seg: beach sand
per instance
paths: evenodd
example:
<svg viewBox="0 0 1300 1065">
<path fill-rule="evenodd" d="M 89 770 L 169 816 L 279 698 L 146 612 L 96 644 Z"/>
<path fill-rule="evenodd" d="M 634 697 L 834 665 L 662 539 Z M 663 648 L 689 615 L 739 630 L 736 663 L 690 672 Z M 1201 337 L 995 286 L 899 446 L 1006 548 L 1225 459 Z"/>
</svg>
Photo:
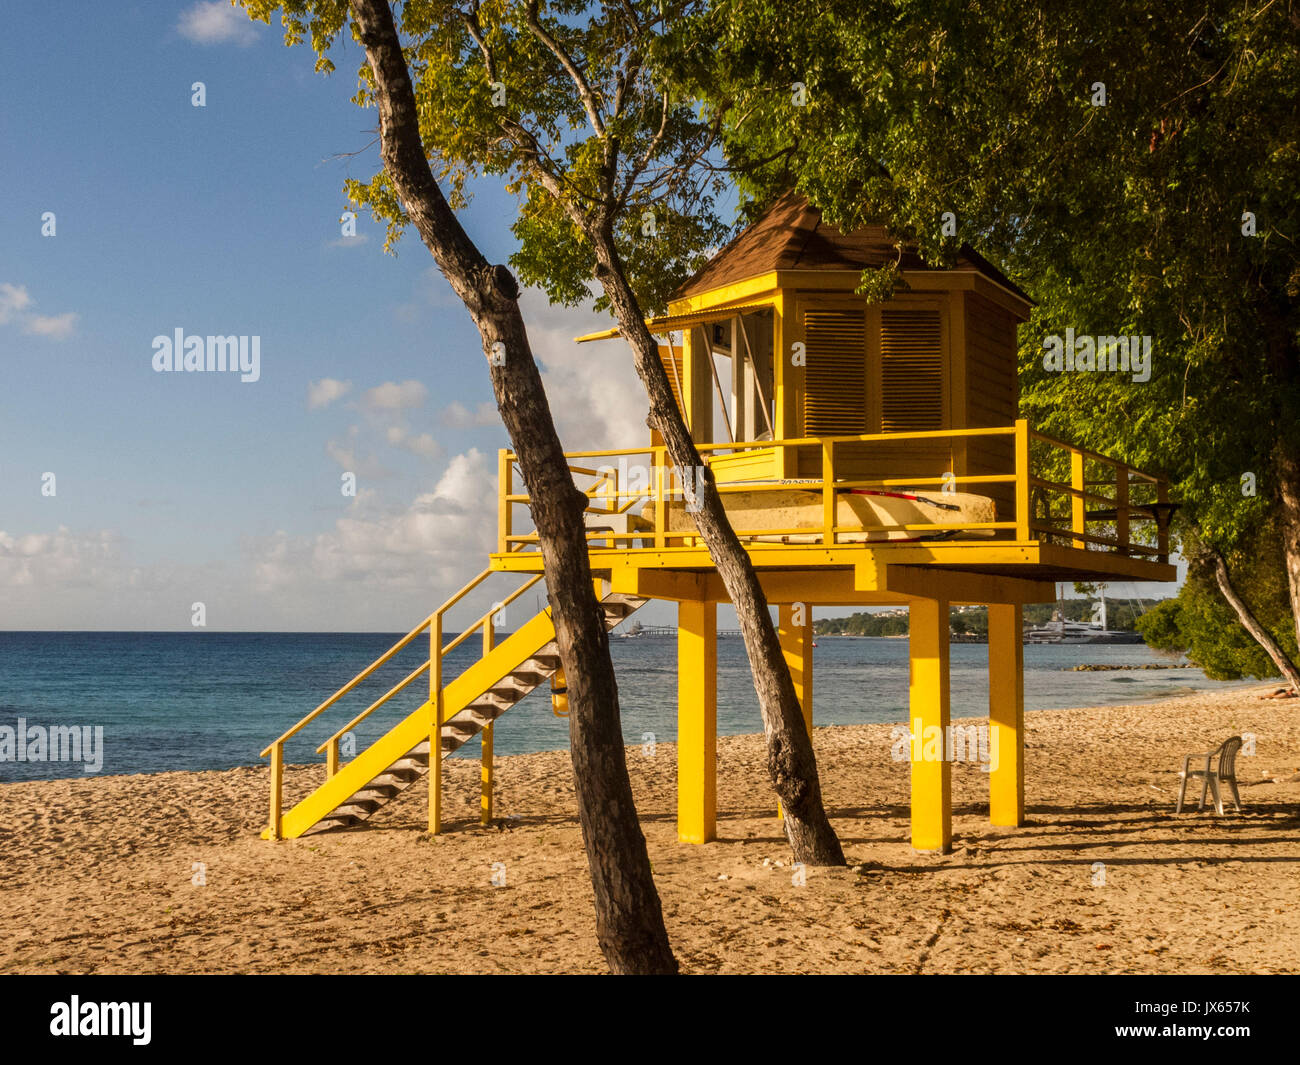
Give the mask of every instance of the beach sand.
<svg viewBox="0 0 1300 1065">
<path fill-rule="evenodd" d="M 1300 700 L 1259 700 L 1257 689 L 1236 689 L 1145 704 L 1027 714 L 1027 825 L 996 829 L 987 824 L 987 776 L 970 764 L 953 766 L 954 850 L 947 856 L 916 855 L 908 844 L 908 763 L 890 760 L 890 725 L 817 728 L 815 742 L 827 805 L 851 863 L 866 869 L 808 869 L 805 886 L 796 886 L 765 773 L 761 735 L 719 738 L 719 841 L 698 847 L 675 841 L 675 747 L 661 742 L 652 758 L 631 747 L 627 759 L 671 939 L 684 972 L 835 973 L 1300 973 L 1300 781 Z M 497 766 L 497 824 L 477 826 L 477 762 L 452 760 L 446 776 L 447 832 L 432 840 L 424 832 L 426 788 L 415 786 L 367 827 L 273 843 L 257 838 L 266 818 L 268 769 L 0 783 L 0 973 L 182 973 L 603 972 L 566 751 L 501 758 Z M 1237 760 L 1245 814 L 1173 813 L 1181 758 L 1243 731 L 1257 735 L 1257 755 Z M 287 797 L 295 799 L 323 775 L 323 765 L 288 769 Z M 506 887 L 492 886 L 493 863 L 504 863 Z M 193 884 L 195 863 L 203 863 L 206 885 Z"/>
</svg>

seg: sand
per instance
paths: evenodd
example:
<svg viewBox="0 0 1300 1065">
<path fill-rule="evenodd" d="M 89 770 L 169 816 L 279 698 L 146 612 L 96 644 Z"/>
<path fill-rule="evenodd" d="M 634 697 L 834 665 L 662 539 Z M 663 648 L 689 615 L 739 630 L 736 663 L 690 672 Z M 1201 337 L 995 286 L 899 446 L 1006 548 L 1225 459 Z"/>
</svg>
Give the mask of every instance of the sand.
<svg viewBox="0 0 1300 1065">
<path fill-rule="evenodd" d="M 908 765 L 890 760 L 889 725 L 817 728 L 815 740 L 828 807 L 854 869 L 811 869 L 797 886 L 762 768 L 761 736 L 719 739 L 719 841 L 702 847 L 677 843 L 675 833 L 675 749 L 661 742 L 651 758 L 629 747 L 629 767 L 674 950 L 687 973 L 1248 973 L 1300 971 L 1300 913 L 1294 905 L 1300 856 L 1300 756 L 1300 700 L 1260 700 L 1257 689 L 1236 689 L 1145 704 L 1027 714 L 1027 825 L 1015 830 L 987 824 L 986 776 L 971 765 L 954 766 L 954 851 L 948 856 L 917 855 L 908 844 Z M 587 876 L 565 751 L 499 759 L 496 825 L 477 825 L 477 763 L 453 760 L 446 780 L 450 830 L 433 840 L 424 833 L 423 787 L 413 788 L 368 827 L 274 843 L 263 841 L 267 769 L 0 783 L 0 973 L 213 973 L 602 972 Z M 1173 813 L 1181 756 L 1243 731 L 1257 735 L 1257 755 L 1238 759 L 1245 814 Z M 287 770 L 291 798 L 323 776 L 322 765 Z M 494 863 L 504 863 L 505 887 L 493 886 Z"/>
</svg>

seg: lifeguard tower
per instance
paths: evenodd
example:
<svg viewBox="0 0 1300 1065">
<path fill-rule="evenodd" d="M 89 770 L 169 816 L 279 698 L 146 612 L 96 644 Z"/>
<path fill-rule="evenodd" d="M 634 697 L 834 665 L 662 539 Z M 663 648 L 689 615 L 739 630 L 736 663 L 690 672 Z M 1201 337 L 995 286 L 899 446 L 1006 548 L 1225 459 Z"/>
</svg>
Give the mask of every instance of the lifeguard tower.
<svg viewBox="0 0 1300 1065">
<path fill-rule="evenodd" d="M 841 234 L 801 197 L 787 193 L 677 292 L 666 316 L 650 321 L 675 397 L 779 619 L 779 633 L 808 724 L 812 728 L 812 607 L 903 604 L 910 613 L 910 719 L 928 735 L 946 736 L 949 723 L 949 605 L 986 604 L 989 617 L 989 722 L 1000 756 L 989 778 L 991 823 L 1016 827 L 1024 818 L 1022 605 L 1055 599 L 1055 581 L 1169 581 L 1167 483 L 1111 458 L 1044 437 L 1018 417 L 1016 328 L 1029 317 L 1030 298 L 974 251 L 964 247 L 952 269 L 932 269 L 878 226 Z M 543 576 L 537 537 L 520 522 L 529 501 L 508 450 L 499 454 L 497 547 L 485 570 L 353 680 L 263 751 L 273 760 L 269 838 L 358 824 L 410 785 L 428 776 L 430 832 L 441 829 L 441 758 L 482 733 L 482 820 L 492 818 L 492 723 L 531 691 L 562 676 L 553 627 L 545 610 L 498 639 L 493 617 Z M 651 598 L 678 603 L 678 831 L 683 842 L 703 843 L 715 838 L 716 608 L 728 595 L 690 519 L 690 475 L 675 471 L 654 432 L 643 448 L 568 454 L 572 477 L 591 499 L 588 518 L 591 565 L 611 630 Z M 417 669 L 322 740 L 326 780 L 290 810 L 281 807 L 285 744 L 426 632 L 431 652 Z M 943 757 L 911 762 L 911 839 L 917 851 L 947 851 L 951 843 L 950 761 Z M 443 616 L 494 574 L 515 575 L 524 582 L 454 640 L 443 643 Z M 351 761 L 340 762 L 340 738 L 424 677 L 417 706 Z M 862 270 L 897 260 L 904 283 L 892 300 L 874 304 L 855 294 Z M 446 653 L 470 639 L 482 640 L 482 656 L 454 678 L 443 675 Z M 579 341 L 617 340 L 615 328 Z"/>
</svg>

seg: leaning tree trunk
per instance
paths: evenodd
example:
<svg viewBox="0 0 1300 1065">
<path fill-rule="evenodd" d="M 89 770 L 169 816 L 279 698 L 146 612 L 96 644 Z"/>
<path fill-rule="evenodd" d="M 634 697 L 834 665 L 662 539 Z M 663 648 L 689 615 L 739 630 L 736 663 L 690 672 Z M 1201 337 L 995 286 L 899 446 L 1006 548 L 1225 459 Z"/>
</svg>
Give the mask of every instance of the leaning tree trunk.
<svg viewBox="0 0 1300 1065">
<path fill-rule="evenodd" d="M 1273 637 L 1258 620 L 1250 608 L 1237 592 L 1231 581 L 1225 559 L 1217 549 L 1206 544 L 1204 548 L 1212 561 L 1216 582 L 1221 593 L 1236 613 L 1242 625 L 1256 642 L 1265 650 L 1281 674 L 1296 690 L 1300 692 L 1300 671 Z"/>
<path fill-rule="evenodd" d="M 756 687 L 767 745 L 767 768 L 776 793 L 782 802 L 785 829 L 796 861 L 812 865 L 845 865 L 842 848 L 824 808 L 813 746 L 761 586 L 748 555 L 728 521 L 711 472 L 703 463 L 674 398 L 654 340 L 646 327 L 640 306 L 630 287 L 608 226 L 597 226 L 591 235 L 597 259 L 596 274 L 632 347 L 636 369 L 649 395 L 651 423 L 661 434 L 672 461 L 680 470 L 693 470 L 694 511 L 692 517 L 737 612 Z"/>
<path fill-rule="evenodd" d="M 350 0 L 351 11 L 374 78 L 380 121 L 382 162 L 405 210 L 479 329 L 497 403 L 528 487 L 569 694 L 571 748 L 576 796 L 595 900 L 598 942 L 614 973 L 675 973 L 678 968 L 670 947 L 627 772 L 616 684 L 604 621 L 592 582 L 583 516 L 587 500 L 572 482 L 518 305 L 519 288 L 507 268 L 489 264 L 463 230 L 434 179 L 419 136 L 415 95 L 387 0 Z"/>
<path fill-rule="evenodd" d="M 1298 646 L 1300 646 L 1300 456 L 1296 455 L 1296 442 L 1288 437 L 1278 442 L 1275 454 L 1275 467 L 1277 472 L 1281 514 L 1280 529 L 1292 615 Z"/>
</svg>

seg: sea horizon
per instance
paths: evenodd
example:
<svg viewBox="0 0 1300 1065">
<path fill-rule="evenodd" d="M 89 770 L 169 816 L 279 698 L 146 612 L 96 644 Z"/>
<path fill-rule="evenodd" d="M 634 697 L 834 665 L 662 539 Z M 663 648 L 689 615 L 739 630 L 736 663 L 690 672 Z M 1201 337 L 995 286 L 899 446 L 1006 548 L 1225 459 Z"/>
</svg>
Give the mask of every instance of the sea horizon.
<svg viewBox="0 0 1300 1065">
<path fill-rule="evenodd" d="M 0 782 L 265 766 L 259 752 L 390 648 L 401 632 L 89 630 L 0 630 Z M 1141 645 L 1028 645 L 1024 648 L 1026 711 L 1140 703 L 1262 681 L 1214 682 L 1196 668 L 1143 669 L 1130 667 L 1180 664 Z M 814 722 L 818 726 L 908 721 L 907 639 L 894 637 L 821 636 L 815 649 Z M 676 641 L 670 637 L 618 638 L 609 641 L 619 686 L 620 718 L 626 745 L 671 742 L 676 738 Z M 427 650 L 419 638 L 287 744 L 284 758 L 293 765 L 324 761 L 314 747 L 423 661 Z M 495 751 L 499 756 L 568 749 L 568 721 L 554 715 L 545 685 L 504 715 L 496 725 Z M 762 725 L 743 641 L 736 636 L 718 640 L 718 733 L 723 736 L 760 733 Z M 102 728 L 102 768 L 91 774 L 82 761 L 18 761 L 4 754 L 5 730 L 17 730 L 20 718 L 28 729 L 81 728 L 88 745 Z M 951 717 L 978 717 L 987 715 L 987 644 L 951 643 Z M 418 681 L 354 730 L 357 752 L 421 704 L 426 693 Z M 449 681 L 479 654 L 469 640 L 446 656 L 443 672 Z M 477 737 L 451 757 L 478 758 Z M 1073 667 L 1088 664 L 1121 668 L 1076 673 Z"/>
</svg>

